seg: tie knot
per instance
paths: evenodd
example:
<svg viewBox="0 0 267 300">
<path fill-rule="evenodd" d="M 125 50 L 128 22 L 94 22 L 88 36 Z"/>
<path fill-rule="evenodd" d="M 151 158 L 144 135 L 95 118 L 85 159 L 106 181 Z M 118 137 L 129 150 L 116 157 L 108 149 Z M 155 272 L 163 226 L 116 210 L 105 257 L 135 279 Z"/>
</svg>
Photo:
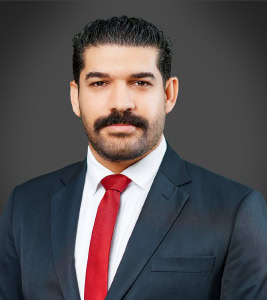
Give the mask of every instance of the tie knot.
<svg viewBox="0 0 267 300">
<path fill-rule="evenodd" d="M 121 193 L 122 192 L 124 191 L 131 181 L 128 177 L 122 174 L 115 174 L 113 175 L 109 175 L 105 177 L 101 180 L 101 183 L 104 187 L 106 191 L 109 190 L 115 190 Z"/>
</svg>

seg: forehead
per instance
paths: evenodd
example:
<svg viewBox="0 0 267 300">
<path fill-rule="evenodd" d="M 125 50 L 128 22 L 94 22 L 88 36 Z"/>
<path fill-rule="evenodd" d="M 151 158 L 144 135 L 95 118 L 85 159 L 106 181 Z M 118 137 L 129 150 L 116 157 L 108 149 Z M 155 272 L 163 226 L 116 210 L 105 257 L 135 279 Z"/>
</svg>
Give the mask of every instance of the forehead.
<svg viewBox="0 0 267 300">
<path fill-rule="evenodd" d="M 85 66 L 83 70 L 84 72 L 93 71 L 97 71 L 125 75 L 130 73 L 143 72 L 152 72 L 156 75 L 160 76 L 159 69 L 158 71 L 157 65 L 158 49 L 154 47 L 125 46 L 111 45 L 102 45 L 96 47 L 94 46 L 87 48 L 84 53 L 84 64 Z"/>
</svg>

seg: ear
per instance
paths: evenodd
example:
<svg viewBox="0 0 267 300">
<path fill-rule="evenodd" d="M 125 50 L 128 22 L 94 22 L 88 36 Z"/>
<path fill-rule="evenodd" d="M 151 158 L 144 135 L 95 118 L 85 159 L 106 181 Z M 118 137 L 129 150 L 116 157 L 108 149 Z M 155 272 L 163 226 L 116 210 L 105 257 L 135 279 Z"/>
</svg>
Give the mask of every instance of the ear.
<svg viewBox="0 0 267 300">
<path fill-rule="evenodd" d="M 176 101 L 178 94 L 179 86 L 179 82 L 177 77 L 171 77 L 166 81 L 165 92 L 165 113 L 168 114 L 173 108 L 176 102 Z"/>
<path fill-rule="evenodd" d="M 74 80 L 70 82 L 70 96 L 73 112 L 79 117 L 81 116 L 80 112 L 79 99 L 78 85 L 76 84 Z"/>
</svg>

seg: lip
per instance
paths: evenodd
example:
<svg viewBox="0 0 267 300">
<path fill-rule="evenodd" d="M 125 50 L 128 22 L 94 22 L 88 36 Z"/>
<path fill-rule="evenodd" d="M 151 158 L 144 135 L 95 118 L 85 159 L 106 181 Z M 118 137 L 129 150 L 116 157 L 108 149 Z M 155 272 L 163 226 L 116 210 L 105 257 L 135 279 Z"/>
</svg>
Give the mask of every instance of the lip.
<svg viewBox="0 0 267 300">
<path fill-rule="evenodd" d="M 126 124 L 113 124 L 111 125 L 109 126 L 132 126 L 134 125 Z"/>
<path fill-rule="evenodd" d="M 118 132 L 132 132 L 137 129 L 136 128 L 136 127 L 132 125 L 128 124 L 115 124 L 105 127 L 111 131 Z"/>
</svg>

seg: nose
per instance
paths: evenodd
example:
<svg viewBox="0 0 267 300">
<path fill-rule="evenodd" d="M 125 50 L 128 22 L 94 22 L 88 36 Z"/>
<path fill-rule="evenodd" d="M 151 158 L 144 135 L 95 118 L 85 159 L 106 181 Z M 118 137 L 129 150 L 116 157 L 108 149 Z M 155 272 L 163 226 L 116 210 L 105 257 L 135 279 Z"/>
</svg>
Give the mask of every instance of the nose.
<svg viewBox="0 0 267 300">
<path fill-rule="evenodd" d="M 113 84 L 112 88 L 110 93 L 109 106 L 110 111 L 116 110 L 119 111 L 134 110 L 135 106 L 133 95 L 130 90 L 130 89 L 125 82 L 118 82 Z"/>
</svg>

